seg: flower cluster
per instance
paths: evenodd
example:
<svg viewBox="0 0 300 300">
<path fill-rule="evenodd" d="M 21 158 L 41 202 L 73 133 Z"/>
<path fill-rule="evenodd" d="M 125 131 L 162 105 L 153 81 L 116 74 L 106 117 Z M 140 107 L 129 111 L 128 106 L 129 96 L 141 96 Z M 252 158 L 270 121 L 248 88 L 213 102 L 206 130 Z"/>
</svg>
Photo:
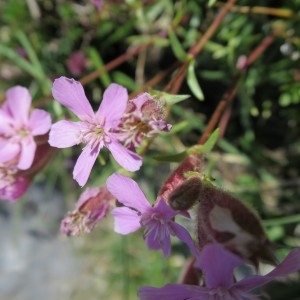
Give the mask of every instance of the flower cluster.
<svg viewBox="0 0 300 300">
<path fill-rule="evenodd" d="M 135 98 L 129 101 L 126 110 L 118 127 L 117 130 L 119 138 L 123 141 L 126 146 L 136 147 L 140 146 L 142 142 L 144 137 L 151 138 L 156 134 L 162 131 L 169 131 L 171 128 L 171 124 L 166 123 L 164 111 L 162 104 L 157 100 L 153 98 L 150 94 L 146 93 L 142 93 Z"/>
<path fill-rule="evenodd" d="M 173 237 L 178 239 L 186 245 L 195 259 L 194 265 L 189 266 L 195 271 L 193 282 L 187 280 L 179 284 L 168 284 L 161 288 L 141 287 L 139 291 L 140 300 L 162 299 L 169 300 L 201 299 L 206 300 L 253 300 L 260 299 L 251 291 L 279 277 L 288 275 L 300 270 L 300 248 L 293 249 L 280 264 L 278 264 L 258 216 L 237 198 L 217 188 L 198 173 L 200 156 L 192 154 L 184 164 L 184 161 L 165 183 L 153 204 L 148 201 L 145 195 L 133 179 L 117 173 L 112 174 L 106 181 L 106 186 L 87 188 L 81 195 L 73 211 L 67 213 L 61 224 L 60 231 L 69 236 L 90 233 L 94 228 L 110 211 L 115 221 L 115 232 L 126 235 L 141 229 L 148 248 L 152 250 L 161 250 L 165 258 L 171 254 Z M 136 152 L 146 138 L 151 138 L 160 132 L 171 130 L 171 125 L 167 123 L 162 104 L 148 93 L 141 93 L 135 98 L 129 101 L 127 89 L 115 83 L 110 84 L 103 94 L 103 99 L 95 113 L 80 82 L 64 77 L 54 80 L 52 92 L 54 99 L 67 108 L 77 117 L 77 121 L 61 120 L 51 125 L 50 115 L 42 109 L 30 110 L 31 98 L 28 89 L 18 86 L 7 91 L 7 98 L 0 110 L 0 198 L 14 201 L 24 194 L 33 178 L 49 160 L 54 152 L 54 148 L 68 148 L 82 143 L 83 148 L 74 167 L 73 177 L 81 187 L 86 184 L 100 151 L 104 148 L 108 149 L 118 164 L 126 170 L 132 172 L 139 170 L 142 164 L 142 157 Z M 234 272 L 237 267 L 251 263 L 257 268 L 261 259 L 275 265 L 274 270 L 263 276 L 255 274 L 237 281 Z M 175 220 L 178 214 L 192 219 L 189 210 L 193 207 L 196 214 L 196 235 L 192 234 Z"/>
<path fill-rule="evenodd" d="M 54 81 L 52 93 L 54 98 L 69 109 L 81 120 L 77 122 L 62 120 L 52 125 L 50 133 L 49 142 L 51 146 L 61 148 L 70 147 L 79 144 L 83 144 L 84 148 L 74 167 L 73 176 L 80 186 L 84 186 L 88 179 L 94 164 L 102 148 L 105 147 L 111 152 L 115 160 L 125 169 L 129 171 L 138 171 L 142 163 L 142 159 L 133 149 L 128 147 L 128 143 L 122 144 L 124 137 L 132 134 L 132 128 L 128 127 L 126 133 L 123 129 L 122 135 L 120 135 L 120 130 L 126 122 L 128 111 L 125 113 L 131 103 L 128 104 L 128 97 L 127 90 L 123 87 L 114 83 L 109 85 L 103 95 L 103 99 L 96 113 L 94 113 L 81 84 L 73 79 L 69 79 L 65 77 L 60 77 Z M 145 117 L 149 112 L 146 110 L 139 112 L 139 118 L 143 119 L 145 126 L 155 127 L 153 120 Z M 137 128 L 134 133 L 136 135 L 142 135 L 142 128 Z M 142 95 L 142 102 L 146 101 Z M 138 101 L 139 107 L 143 104 Z"/>
</svg>

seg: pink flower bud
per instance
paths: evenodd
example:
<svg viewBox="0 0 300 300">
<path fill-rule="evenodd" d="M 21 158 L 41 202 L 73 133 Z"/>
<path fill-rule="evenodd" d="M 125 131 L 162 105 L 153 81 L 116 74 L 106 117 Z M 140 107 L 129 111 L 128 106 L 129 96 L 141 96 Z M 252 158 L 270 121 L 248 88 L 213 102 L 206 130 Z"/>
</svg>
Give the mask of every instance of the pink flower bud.
<svg viewBox="0 0 300 300">
<path fill-rule="evenodd" d="M 115 199 L 113 195 L 104 187 L 100 187 L 98 188 L 89 188 L 84 191 L 81 195 L 78 201 L 74 210 L 66 215 L 62 221 L 60 228 L 61 232 L 69 236 L 74 236 L 86 233 L 90 233 L 94 228 L 99 221 L 105 217 L 109 210 L 111 206 L 111 202 Z"/>
</svg>

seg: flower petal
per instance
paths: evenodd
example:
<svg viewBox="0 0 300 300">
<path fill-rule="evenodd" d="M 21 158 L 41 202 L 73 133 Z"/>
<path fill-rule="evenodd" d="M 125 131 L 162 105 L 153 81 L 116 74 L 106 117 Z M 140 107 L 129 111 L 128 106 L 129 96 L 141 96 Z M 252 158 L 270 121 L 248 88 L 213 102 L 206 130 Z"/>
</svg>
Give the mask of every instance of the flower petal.
<svg viewBox="0 0 300 300">
<path fill-rule="evenodd" d="M 140 221 L 140 217 L 138 216 L 137 212 L 129 208 L 125 207 L 117 207 L 119 208 L 114 208 L 111 212 L 111 213 L 115 219 L 115 229 L 114 227 L 115 232 L 125 235 L 136 231 L 141 227 Z"/>
<path fill-rule="evenodd" d="M 82 152 L 78 158 L 73 171 L 73 177 L 78 183 L 82 188 L 86 183 L 91 172 L 93 166 L 95 162 L 100 151 L 101 147 L 99 146 L 95 148 L 92 148 L 90 144 L 88 144 L 83 148 Z"/>
<path fill-rule="evenodd" d="M 1 148 L 0 155 L 0 163 L 8 162 L 19 154 L 21 148 L 19 144 L 15 143 L 10 143 L 9 140 L 2 139 L 2 141 L 0 138 L 0 150 Z"/>
<path fill-rule="evenodd" d="M 54 147 L 61 148 L 65 148 L 73 146 L 80 143 L 80 136 L 81 122 L 73 122 L 62 120 L 63 121 L 59 121 L 51 126 L 51 129 L 49 135 L 49 144 Z"/>
<path fill-rule="evenodd" d="M 1 107 L 0 112 L 0 135 L 9 136 L 12 134 L 13 134 L 14 131 L 12 127 L 12 123 L 14 123 L 14 121 L 11 116 L 8 115 Z"/>
<path fill-rule="evenodd" d="M 170 222 L 169 225 L 176 236 L 189 247 L 193 255 L 199 255 L 197 247 L 196 247 L 190 234 L 184 227 L 179 224 L 178 224 L 175 222 Z"/>
<path fill-rule="evenodd" d="M 166 203 L 163 199 L 162 197 L 154 206 L 155 210 L 159 211 L 159 214 L 162 215 L 165 220 L 171 220 L 174 216 L 178 214 L 179 213 L 174 210 L 168 205 Z"/>
<path fill-rule="evenodd" d="M 40 135 L 42 135 L 48 132 L 51 126 L 51 118 L 49 113 L 44 110 L 38 109 L 34 109 L 31 114 L 29 120 L 29 127 L 33 136 Z"/>
<path fill-rule="evenodd" d="M 54 80 L 52 91 L 53 96 L 56 100 L 69 109 L 82 120 L 86 120 L 86 117 L 92 118 L 94 117 L 94 113 L 90 104 L 86 96 L 83 88 L 80 82 L 65 77 L 61 77 Z"/>
<path fill-rule="evenodd" d="M 108 86 L 103 95 L 103 99 L 98 110 L 96 114 L 96 118 L 101 118 L 99 117 L 105 118 L 105 128 L 115 128 L 119 123 L 126 109 L 128 98 L 128 94 L 126 89 L 120 85 L 113 83 Z"/>
<path fill-rule="evenodd" d="M 198 286 L 179 284 L 168 284 L 161 288 L 157 288 L 145 286 L 140 288 L 138 293 L 141 300 L 155 300 L 159 299 L 168 300 L 181 300 L 185 299 L 194 300 L 208 300 L 212 299 L 208 289 Z"/>
<path fill-rule="evenodd" d="M 143 213 L 151 207 L 144 194 L 134 180 L 128 177 L 115 173 L 108 178 L 106 184 L 107 188 L 118 200 L 120 202 L 126 206 L 131 207 Z"/>
<path fill-rule="evenodd" d="M 29 187 L 29 182 L 26 178 L 18 176 L 12 184 L 0 189 L 0 199 L 5 200 L 7 200 L 13 202 L 17 201 L 27 190 Z"/>
<path fill-rule="evenodd" d="M 270 272 L 264 276 L 257 276 L 259 275 L 250 276 L 238 282 L 234 286 L 242 290 L 249 291 L 255 288 L 265 284 L 279 277 L 285 276 L 291 274 L 300 270 L 300 248 L 296 248 L 291 251 L 283 261 Z"/>
<path fill-rule="evenodd" d="M 206 244 L 197 259 L 195 266 L 203 270 L 205 277 L 206 286 L 209 288 L 216 288 L 222 286 L 226 288 L 230 288 L 234 283 L 233 272 L 234 268 L 242 264 L 243 260 L 239 257 L 230 252 L 224 248 L 219 244 Z"/>
<path fill-rule="evenodd" d="M 36 149 L 37 146 L 32 137 L 29 137 L 21 141 L 21 149 L 20 156 L 18 164 L 18 168 L 22 170 L 25 170 L 30 168 L 33 162 L 34 157 Z"/>
<path fill-rule="evenodd" d="M 163 251 L 164 257 L 168 257 L 170 255 L 171 251 L 171 242 L 170 233 L 168 229 L 167 225 L 163 225 L 158 222 L 156 222 L 156 223 L 146 235 L 146 242 L 149 249 L 157 250 L 161 249 Z"/>
<path fill-rule="evenodd" d="M 109 149 L 112 154 L 114 158 L 118 163 L 121 166 L 128 171 L 134 172 L 135 171 L 139 170 L 142 164 L 142 157 L 140 156 L 136 153 L 126 148 L 115 140 L 112 139 L 110 143 L 106 143 L 105 146 Z"/>
<path fill-rule="evenodd" d="M 28 121 L 28 117 L 31 103 L 31 96 L 27 88 L 19 86 L 15 86 L 7 91 L 6 95 L 7 95 L 6 103 L 7 105 L 7 109 L 18 124 L 26 125 Z"/>
</svg>

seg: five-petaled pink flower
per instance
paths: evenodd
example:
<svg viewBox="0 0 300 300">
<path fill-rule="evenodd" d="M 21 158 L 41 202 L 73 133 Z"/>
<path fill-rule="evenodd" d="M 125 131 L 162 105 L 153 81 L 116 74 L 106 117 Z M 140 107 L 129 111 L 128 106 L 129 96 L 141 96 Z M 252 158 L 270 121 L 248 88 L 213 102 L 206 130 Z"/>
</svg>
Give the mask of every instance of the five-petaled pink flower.
<svg viewBox="0 0 300 300">
<path fill-rule="evenodd" d="M 247 277 L 237 282 L 234 282 L 233 269 L 243 264 L 243 260 L 239 257 L 225 249 L 219 244 L 207 244 L 197 258 L 195 266 L 203 271 L 205 278 L 205 286 L 200 286 L 184 284 L 168 284 L 162 288 L 146 287 L 141 287 L 139 291 L 140 300 L 154 300 L 158 299 L 171 300 L 186 300 L 184 299 L 197 300 L 258 300 L 258 297 L 250 293 L 250 291 L 267 283 L 279 277 L 285 276 L 300 270 L 300 248 L 293 249 L 284 260 L 270 272 L 264 276 L 254 275 Z"/>
<path fill-rule="evenodd" d="M 109 191 L 116 197 L 118 201 L 122 203 L 125 207 L 117 207 L 112 210 L 112 214 L 115 219 L 115 232 L 122 234 L 129 234 L 141 228 L 145 228 L 145 232 L 144 236 L 146 240 L 148 248 L 156 250 L 161 249 L 165 257 L 169 255 L 171 250 L 171 235 L 175 235 L 189 246 L 192 252 L 196 251 L 192 238 L 185 228 L 173 221 L 173 219 L 177 213 L 168 206 L 162 198 L 153 206 L 148 202 L 144 194 L 140 189 L 136 182 L 130 178 L 119 174 L 113 174 L 108 179 L 106 184 Z"/>
<path fill-rule="evenodd" d="M 94 164 L 100 151 L 104 146 L 109 149 L 116 161 L 124 168 L 129 171 L 135 171 L 139 169 L 142 163 L 142 159 L 139 155 L 120 144 L 118 139 L 113 132 L 113 129 L 117 127 L 126 108 L 128 97 L 126 89 L 118 84 L 111 84 L 105 91 L 103 95 L 103 99 L 97 112 L 94 113 L 81 84 L 73 79 L 69 79 L 65 77 L 60 77 L 54 81 L 52 92 L 55 99 L 74 113 L 81 121 L 74 122 L 63 120 L 53 124 L 50 133 L 49 142 L 51 146 L 62 148 L 70 147 L 81 143 L 86 144 L 74 167 L 73 176 L 80 186 L 84 186 L 87 181 Z"/>
<path fill-rule="evenodd" d="M 15 158 L 19 159 L 16 167 L 21 170 L 25 170 L 31 167 L 37 146 L 34 137 L 45 134 L 49 131 L 51 124 L 51 117 L 46 111 L 39 109 L 35 109 L 30 113 L 31 99 L 28 89 L 20 86 L 15 86 L 7 91 L 7 97 L 5 102 L 0 109 L 0 146 L 1 150 L 0 155 L 0 163 L 4 163 L 10 161 Z"/>
</svg>

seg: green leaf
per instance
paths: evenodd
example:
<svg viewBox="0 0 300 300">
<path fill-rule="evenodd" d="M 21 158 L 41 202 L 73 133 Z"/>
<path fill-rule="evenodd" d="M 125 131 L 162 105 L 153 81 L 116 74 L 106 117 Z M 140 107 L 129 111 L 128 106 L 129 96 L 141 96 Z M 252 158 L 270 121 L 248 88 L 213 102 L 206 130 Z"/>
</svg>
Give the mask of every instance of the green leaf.
<svg viewBox="0 0 300 300">
<path fill-rule="evenodd" d="M 155 90 L 150 90 L 149 92 L 152 96 L 160 98 L 162 98 L 167 104 L 172 105 L 178 103 L 187 99 L 190 98 L 190 95 L 176 95 L 163 92 Z"/>
<path fill-rule="evenodd" d="M 39 75 L 37 71 L 34 67 L 34 66 L 24 59 L 14 51 L 10 48 L 0 43 L 0 56 L 6 57 L 8 59 L 15 63 L 16 67 L 17 66 L 24 71 L 28 73 L 33 77 L 38 77 Z"/>
<path fill-rule="evenodd" d="M 19 31 L 16 34 L 16 36 L 22 46 L 24 47 L 29 58 L 32 63 L 37 71 L 39 75 L 40 79 L 42 79 L 46 78 L 46 76 L 40 63 L 40 61 L 37 56 L 35 51 L 28 38 L 23 32 Z"/>
<path fill-rule="evenodd" d="M 172 29 L 171 27 L 168 32 L 168 33 L 170 40 L 171 45 L 173 52 L 177 59 L 181 61 L 185 61 L 187 57 L 187 54 L 179 41 L 176 35 Z"/>
<path fill-rule="evenodd" d="M 137 85 L 135 81 L 135 80 L 131 79 L 133 78 L 124 73 L 119 71 L 115 71 L 111 73 L 114 82 L 117 82 L 122 85 L 131 90 L 135 90 L 137 89 Z"/>
<path fill-rule="evenodd" d="M 195 96 L 195 97 L 201 101 L 205 100 L 204 99 L 204 95 L 200 86 L 197 79 L 195 72 L 195 64 L 193 60 L 189 65 L 188 69 L 187 78 L 187 82 L 189 87 Z"/>
<path fill-rule="evenodd" d="M 187 152 L 190 154 L 206 154 L 210 152 L 211 152 L 217 141 L 219 136 L 219 128 L 217 128 L 210 136 L 204 145 L 196 145 L 188 149 Z"/>
<path fill-rule="evenodd" d="M 88 51 L 89 56 L 92 62 L 96 69 L 99 69 L 105 66 L 99 52 L 94 48 L 89 48 Z M 104 86 L 108 86 L 111 82 L 111 80 L 107 72 L 103 72 L 99 77 Z"/>
<path fill-rule="evenodd" d="M 184 159 L 188 157 L 189 153 L 186 151 L 183 152 L 175 154 L 172 154 L 164 155 L 155 156 L 152 158 L 158 161 L 171 162 L 180 162 L 184 160 Z"/>
</svg>

